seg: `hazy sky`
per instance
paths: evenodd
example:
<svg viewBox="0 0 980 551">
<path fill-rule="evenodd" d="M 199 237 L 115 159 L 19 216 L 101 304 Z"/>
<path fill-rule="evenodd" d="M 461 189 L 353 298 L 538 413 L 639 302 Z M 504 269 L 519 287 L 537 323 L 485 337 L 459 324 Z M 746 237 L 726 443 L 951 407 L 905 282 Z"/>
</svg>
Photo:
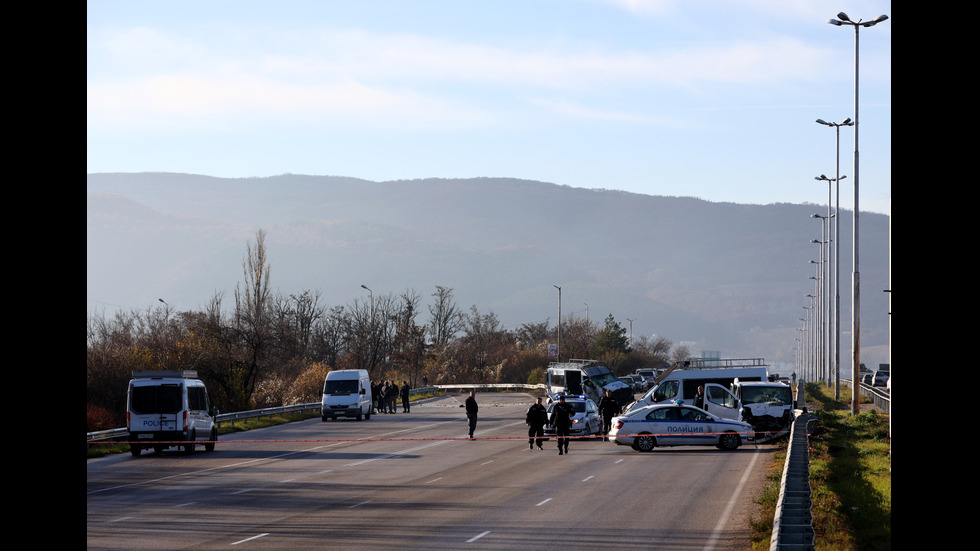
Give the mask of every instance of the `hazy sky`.
<svg viewBox="0 0 980 551">
<path fill-rule="evenodd" d="M 427 178 L 512 177 L 572 186 L 743 203 L 827 203 L 829 186 L 813 177 L 835 175 L 835 131 L 814 121 L 854 119 L 855 28 L 827 24 L 839 11 L 866 22 L 885 13 L 891 20 L 860 31 L 860 211 L 890 213 L 892 2 L 868 0 L 281 0 L 170 0 L 166 1 L 87 0 L 87 172 L 182 172 L 224 177 L 272 176 L 285 173 L 358 177 L 374 181 Z M 853 209 L 854 127 L 840 129 L 840 208 Z"/>
</svg>

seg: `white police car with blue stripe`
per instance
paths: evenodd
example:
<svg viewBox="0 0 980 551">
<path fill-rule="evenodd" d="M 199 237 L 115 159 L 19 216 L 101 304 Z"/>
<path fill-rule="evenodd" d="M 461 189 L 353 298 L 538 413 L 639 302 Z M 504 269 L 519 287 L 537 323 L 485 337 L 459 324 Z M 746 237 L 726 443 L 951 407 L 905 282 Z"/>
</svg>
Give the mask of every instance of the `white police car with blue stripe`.
<svg viewBox="0 0 980 551">
<path fill-rule="evenodd" d="M 652 405 L 635 409 L 613 419 L 609 437 L 618 445 L 626 445 L 643 452 L 648 452 L 659 446 L 714 445 L 720 449 L 731 450 L 737 449 L 744 442 L 754 440 L 755 432 L 751 425 L 743 422 L 721 418 L 697 407 L 685 405 L 682 400 L 675 400 L 670 403 Z"/>
</svg>

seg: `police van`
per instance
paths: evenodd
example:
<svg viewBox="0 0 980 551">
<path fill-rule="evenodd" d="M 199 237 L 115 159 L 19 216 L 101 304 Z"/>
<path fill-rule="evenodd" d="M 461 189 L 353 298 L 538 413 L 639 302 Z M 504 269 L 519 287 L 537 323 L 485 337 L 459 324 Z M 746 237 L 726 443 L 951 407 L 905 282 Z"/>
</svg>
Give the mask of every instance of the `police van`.
<svg viewBox="0 0 980 551">
<path fill-rule="evenodd" d="M 213 451 L 217 440 L 217 429 L 215 421 L 217 410 L 210 402 L 205 385 L 197 376 L 197 372 L 193 370 L 134 371 L 127 391 L 127 429 L 132 455 L 139 456 L 142 449 L 152 449 L 158 453 L 173 446 L 182 447 L 185 452 L 193 452 L 197 443 L 202 443 L 206 451 Z"/>
<path fill-rule="evenodd" d="M 743 381 L 768 381 L 768 369 L 762 358 L 747 359 L 691 359 L 676 363 L 658 377 L 655 385 L 627 409 L 627 411 L 655 404 L 666 403 L 675 400 L 682 400 L 686 403 L 693 404 L 699 386 L 704 386 L 705 398 L 702 408 L 709 412 L 722 418 L 738 420 L 741 415 L 742 404 L 730 389 L 736 379 Z"/>
</svg>

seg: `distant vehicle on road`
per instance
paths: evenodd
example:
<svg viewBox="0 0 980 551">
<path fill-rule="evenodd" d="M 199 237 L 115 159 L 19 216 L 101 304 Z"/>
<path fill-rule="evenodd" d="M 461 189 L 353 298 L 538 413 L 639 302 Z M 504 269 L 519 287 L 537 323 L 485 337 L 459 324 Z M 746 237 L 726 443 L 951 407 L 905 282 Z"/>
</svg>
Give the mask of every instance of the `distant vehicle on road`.
<svg viewBox="0 0 980 551">
<path fill-rule="evenodd" d="M 862 382 L 865 384 L 869 384 L 869 385 L 873 384 L 874 375 L 869 373 L 863 376 L 863 378 Z"/>
<path fill-rule="evenodd" d="M 634 393 L 638 391 L 632 378 L 628 376 L 621 376 L 623 377 L 618 377 L 620 381 L 630 386 Z"/>
<path fill-rule="evenodd" d="M 873 386 L 878 386 L 885 387 L 889 379 L 889 372 L 880 370 L 875 372 L 873 380 Z"/>
</svg>

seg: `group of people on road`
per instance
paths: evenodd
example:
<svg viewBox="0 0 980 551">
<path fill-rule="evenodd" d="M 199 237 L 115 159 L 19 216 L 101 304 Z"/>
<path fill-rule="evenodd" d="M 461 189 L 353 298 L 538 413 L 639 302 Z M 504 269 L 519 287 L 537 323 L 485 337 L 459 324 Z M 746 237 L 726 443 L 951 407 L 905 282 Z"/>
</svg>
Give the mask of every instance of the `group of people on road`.
<svg viewBox="0 0 980 551">
<path fill-rule="evenodd" d="M 544 426 L 550 425 L 555 427 L 556 437 L 559 455 L 564 455 L 568 453 L 571 426 L 575 411 L 562 394 L 549 415 L 547 409 L 543 404 L 543 397 L 537 397 L 535 403 L 530 406 L 526 413 L 525 421 L 528 428 L 528 440 L 529 450 L 533 451 L 536 445 L 538 450 L 543 450 Z M 612 395 L 610 391 L 606 391 L 605 396 L 600 400 L 598 407 L 602 423 L 602 435 L 608 435 L 613 418 L 621 413 L 621 408 Z M 472 389 L 461 407 L 465 407 L 466 416 L 468 423 L 468 439 L 473 440 L 477 424 L 479 407 L 476 398 L 476 392 Z M 404 395 L 404 409 L 408 412 L 407 381 L 402 388 Z M 386 397 L 387 391 L 383 388 L 377 392 Z M 379 409 L 382 409 L 381 402 L 379 397 Z"/>
<path fill-rule="evenodd" d="M 376 413 L 396 413 L 397 407 L 397 401 L 400 395 L 402 401 L 403 412 L 410 413 L 410 404 L 409 397 L 411 388 L 407 381 L 403 381 L 401 388 L 393 381 L 383 381 L 372 385 L 372 394 L 376 403 Z"/>
<path fill-rule="evenodd" d="M 563 394 L 554 406 L 549 417 L 541 396 L 537 398 L 535 404 L 531 405 L 526 413 L 526 424 L 528 428 L 528 440 L 529 450 L 533 451 L 536 445 L 538 450 L 543 450 L 544 425 L 550 425 L 555 427 L 556 437 L 559 455 L 566 455 L 569 450 L 570 430 L 575 413 L 571 405 L 567 403 Z M 610 391 L 606 391 L 598 406 L 602 423 L 602 435 L 607 435 L 611 428 L 612 419 L 621 412 L 620 406 L 613 397 Z"/>
</svg>

